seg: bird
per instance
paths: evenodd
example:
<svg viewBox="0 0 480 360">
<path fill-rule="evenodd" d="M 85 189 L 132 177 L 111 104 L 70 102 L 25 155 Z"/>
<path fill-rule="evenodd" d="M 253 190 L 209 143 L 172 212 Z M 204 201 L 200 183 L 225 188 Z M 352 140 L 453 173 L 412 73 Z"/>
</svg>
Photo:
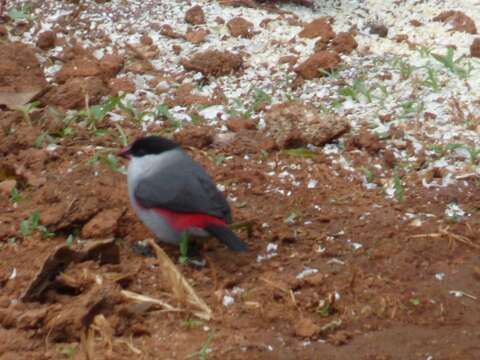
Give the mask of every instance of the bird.
<svg viewBox="0 0 480 360">
<path fill-rule="evenodd" d="M 232 223 L 231 209 L 225 197 L 202 166 L 190 157 L 179 144 L 169 139 L 160 136 L 152 135 L 139 138 L 122 150 L 118 155 L 128 160 L 127 178 L 129 199 L 134 210 L 138 217 L 155 236 L 157 241 L 177 245 L 181 242 L 183 236 L 206 237 L 215 237 L 230 249 L 236 252 L 248 251 L 248 246 L 227 226 Z"/>
</svg>

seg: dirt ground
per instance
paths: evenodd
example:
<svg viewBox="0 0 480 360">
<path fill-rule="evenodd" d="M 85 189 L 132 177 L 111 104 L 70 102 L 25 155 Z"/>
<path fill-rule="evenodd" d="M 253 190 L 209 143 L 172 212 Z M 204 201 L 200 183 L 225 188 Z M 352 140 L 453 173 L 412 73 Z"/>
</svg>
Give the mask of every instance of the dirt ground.
<svg viewBox="0 0 480 360">
<path fill-rule="evenodd" d="M 478 97 L 474 90 L 469 100 L 448 95 L 437 103 L 438 114 L 425 110 L 398 115 L 397 110 L 367 115 L 376 102 L 355 102 L 355 90 L 368 99 L 369 95 L 357 87 L 343 93 L 343 104 L 326 110 L 313 99 L 307 101 L 302 94 L 346 85 L 350 65 L 359 59 L 368 63 L 377 55 L 362 49 L 362 38 L 382 42 L 377 29 L 367 35 L 355 28 L 340 36 L 327 19 L 312 23 L 298 15 L 308 12 L 314 19 L 324 12 L 318 2 L 194 1 L 179 5 L 182 25 L 177 28 L 158 18 L 150 33 L 125 26 L 122 16 L 140 17 L 147 10 L 130 1 L 34 2 L 14 1 L 6 5 L 0 26 L 0 339 L 0 359 L 178 359 L 480 359 L 480 174 L 476 152 L 479 139 Z M 238 235 L 250 245 L 248 253 L 234 254 L 212 239 L 200 244 L 205 266 L 180 265 L 177 247 L 161 245 L 198 294 L 214 312 L 211 320 L 201 319 L 173 296 L 158 261 L 143 241 L 152 236 L 129 208 L 124 163 L 114 155 L 137 136 L 155 133 L 174 138 L 207 169 L 231 203 Z M 268 66 L 248 56 L 249 44 L 266 32 L 270 21 L 283 21 L 303 37 L 311 52 L 300 54 L 294 40 L 269 44 L 273 48 L 292 47 L 279 57 L 279 70 L 268 75 Z M 232 94 L 249 82 L 282 81 L 288 75 L 289 97 L 282 90 L 271 96 L 258 88 L 248 100 L 232 101 Z M 108 12 L 121 33 L 139 40 L 133 44 L 108 41 L 109 31 L 91 25 Z M 141 304 L 125 297 L 127 291 L 163 300 L 175 308 Z M 195 53 L 189 49 L 211 38 L 227 47 Z M 471 22 L 452 14 L 457 31 L 470 34 Z M 393 121 L 385 134 L 373 133 L 370 117 L 384 124 Z M 376 80 L 404 74 L 403 70 L 379 68 Z M 456 84 L 448 71 L 439 73 L 440 85 Z M 428 96 L 414 80 L 411 98 Z M 238 20 L 226 23 L 232 11 L 254 22 Z M 167 15 L 176 4 L 160 1 Z M 331 75 L 343 63 L 340 77 Z M 336 104 L 322 93 L 324 104 Z M 425 149 L 435 134 L 434 148 Z M 476 57 L 473 44 L 468 60 Z M 417 51 L 405 42 L 405 51 Z M 211 6 L 226 13 L 211 13 Z M 451 26 L 431 20 L 434 26 Z M 262 18 L 263 27 L 252 20 Z"/>
</svg>

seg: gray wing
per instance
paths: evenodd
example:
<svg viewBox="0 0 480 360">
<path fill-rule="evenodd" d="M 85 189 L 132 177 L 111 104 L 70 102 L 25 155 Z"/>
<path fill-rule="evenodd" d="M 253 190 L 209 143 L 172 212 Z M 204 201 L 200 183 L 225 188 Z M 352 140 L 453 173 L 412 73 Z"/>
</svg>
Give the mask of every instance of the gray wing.
<svg viewBox="0 0 480 360">
<path fill-rule="evenodd" d="M 192 160 L 188 159 L 163 168 L 158 172 L 152 174 L 139 182 L 135 189 L 134 195 L 136 199 L 142 207 L 149 208 L 160 208 L 178 212 L 203 213 L 223 219 L 228 223 L 231 223 L 231 210 L 224 196 L 217 188 L 215 184 L 203 168 Z"/>
</svg>

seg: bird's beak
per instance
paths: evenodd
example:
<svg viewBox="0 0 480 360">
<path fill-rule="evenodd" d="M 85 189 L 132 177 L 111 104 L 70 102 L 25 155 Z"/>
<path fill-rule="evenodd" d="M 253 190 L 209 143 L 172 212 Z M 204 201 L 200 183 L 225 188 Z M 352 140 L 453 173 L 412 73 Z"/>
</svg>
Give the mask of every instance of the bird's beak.
<svg viewBox="0 0 480 360">
<path fill-rule="evenodd" d="M 131 157 L 131 151 L 130 153 L 131 148 L 130 147 L 126 147 L 118 152 L 117 155 L 126 159 L 130 159 Z"/>
</svg>

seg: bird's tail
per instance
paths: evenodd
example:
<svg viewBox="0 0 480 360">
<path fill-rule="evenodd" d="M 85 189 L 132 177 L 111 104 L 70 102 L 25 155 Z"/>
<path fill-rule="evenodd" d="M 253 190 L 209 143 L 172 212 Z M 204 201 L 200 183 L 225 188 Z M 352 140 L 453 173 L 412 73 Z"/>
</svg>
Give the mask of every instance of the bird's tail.
<svg viewBox="0 0 480 360">
<path fill-rule="evenodd" d="M 217 238 L 230 249 L 237 252 L 241 252 L 249 250 L 247 244 L 237 237 L 237 235 L 229 229 L 229 227 L 225 225 L 215 224 L 211 224 L 204 228 L 209 233 Z"/>
</svg>

